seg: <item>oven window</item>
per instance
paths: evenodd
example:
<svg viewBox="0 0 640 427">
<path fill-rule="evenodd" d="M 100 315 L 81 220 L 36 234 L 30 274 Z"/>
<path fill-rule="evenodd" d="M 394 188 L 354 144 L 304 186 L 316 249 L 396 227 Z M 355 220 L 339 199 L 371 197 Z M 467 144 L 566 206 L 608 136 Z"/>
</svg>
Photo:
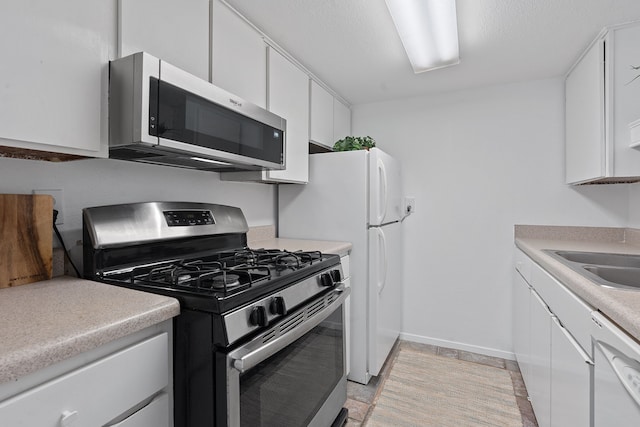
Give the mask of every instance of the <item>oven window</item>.
<svg viewBox="0 0 640 427">
<path fill-rule="evenodd" d="M 250 118 L 165 82 L 150 78 L 150 116 L 157 116 L 157 125 L 150 123 L 150 135 L 186 143 L 281 164 L 284 140 L 283 132 L 279 130 Z"/>
<path fill-rule="evenodd" d="M 240 376 L 240 410 L 241 426 L 253 427 L 260 426 L 307 426 L 344 375 L 343 334 L 342 308 L 340 307 L 323 322 L 304 336 L 275 355 Z"/>
</svg>

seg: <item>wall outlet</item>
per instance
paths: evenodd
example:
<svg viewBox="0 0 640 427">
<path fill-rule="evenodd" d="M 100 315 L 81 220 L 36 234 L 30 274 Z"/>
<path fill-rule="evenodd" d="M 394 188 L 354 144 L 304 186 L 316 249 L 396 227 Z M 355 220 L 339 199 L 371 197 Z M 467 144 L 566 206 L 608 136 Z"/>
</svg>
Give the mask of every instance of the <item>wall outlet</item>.
<svg viewBox="0 0 640 427">
<path fill-rule="evenodd" d="M 54 210 L 58 210 L 58 215 L 55 224 L 60 225 L 64 223 L 64 204 L 63 189 L 37 189 L 33 190 L 33 194 L 47 194 L 53 197 L 54 206 Z"/>
<path fill-rule="evenodd" d="M 404 215 L 407 215 L 412 214 L 415 210 L 415 197 L 405 197 L 404 200 Z"/>
</svg>

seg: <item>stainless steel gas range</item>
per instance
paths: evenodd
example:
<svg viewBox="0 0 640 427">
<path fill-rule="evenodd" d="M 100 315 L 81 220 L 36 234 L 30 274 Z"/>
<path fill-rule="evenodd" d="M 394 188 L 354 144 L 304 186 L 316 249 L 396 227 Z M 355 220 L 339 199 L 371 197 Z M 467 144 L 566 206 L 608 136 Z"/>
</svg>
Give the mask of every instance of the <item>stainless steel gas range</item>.
<svg viewBox="0 0 640 427">
<path fill-rule="evenodd" d="M 339 256 L 317 252 L 291 252 L 247 247 L 247 223 L 240 209 L 221 205 L 185 202 L 149 202 L 88 208 L 83 210 L 84 261 L 84 277 L 111 284 L 176 297 L 181 303 L 181 313 L 174 321 L 174 419 L 176 427 L 241 426 L 319 426 L 342 425 L 348 414 L 342 406 L 346 400 L 344 302 L 351 290 L 343 285 Z"/>
</svg>

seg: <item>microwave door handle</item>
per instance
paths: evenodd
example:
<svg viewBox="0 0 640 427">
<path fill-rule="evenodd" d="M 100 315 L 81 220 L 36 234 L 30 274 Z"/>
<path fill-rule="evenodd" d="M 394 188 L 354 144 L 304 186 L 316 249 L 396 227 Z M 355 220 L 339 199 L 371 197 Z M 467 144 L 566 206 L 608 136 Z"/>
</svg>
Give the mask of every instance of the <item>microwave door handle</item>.
<svg viewBox="0 0 640 427">
<path fill-rule="evenodd" d="M 239 357 L 235 357 L 230 354 L 231 364 L 235 369 L 241 373 L 245 372 L 256 366 L 266 359 L 282 350 L 303 336 L 323 321 L 338 307 L 343 304 L 350 292 L 350 288 L 345 288 L 340 285 L 334 291 L 340 295 L 336 300 L 309 319 L 305 321 L 297 327 L 262 346 Z"/>
</svg>

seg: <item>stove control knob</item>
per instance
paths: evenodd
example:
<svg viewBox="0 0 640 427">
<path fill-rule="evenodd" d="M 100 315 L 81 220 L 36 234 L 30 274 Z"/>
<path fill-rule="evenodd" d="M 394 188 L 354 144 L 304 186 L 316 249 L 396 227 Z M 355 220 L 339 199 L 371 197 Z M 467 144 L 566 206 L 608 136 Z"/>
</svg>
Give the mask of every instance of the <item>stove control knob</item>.
<svg viewBox="0 0 640 427">
<path fill-rule="evenodd" d="M 276 296 L 271 300 L 269 308 L 271 314 L 278 315 L 285 315 L 287 311 L 284 298 L 281 296 Z"/>
<path fill-rule="evenodd" d="M 334 280 L 331 274 L 329 273 L 324 273 L 320 275 L 320 282 L 321 286 L 328 287 L 334 287 L 335 285 Z"/>
<path fill-rule="evenodd" d="M 333 280 L 333 281 L 337 283 L 342 281 L 341 273 L 340 270 L 336 269 L 332 270 L 331 270 L 329 274 L 330 274 Z"/>
<path fill-rule="evenodd" d="M 267 313 L 265 307 L 261 306 L 257 306 L 252 309 L 249 318 L 249 323 L 254 326 L 259 326 L 263 327 L 268 325 Z"/>
</svg>

